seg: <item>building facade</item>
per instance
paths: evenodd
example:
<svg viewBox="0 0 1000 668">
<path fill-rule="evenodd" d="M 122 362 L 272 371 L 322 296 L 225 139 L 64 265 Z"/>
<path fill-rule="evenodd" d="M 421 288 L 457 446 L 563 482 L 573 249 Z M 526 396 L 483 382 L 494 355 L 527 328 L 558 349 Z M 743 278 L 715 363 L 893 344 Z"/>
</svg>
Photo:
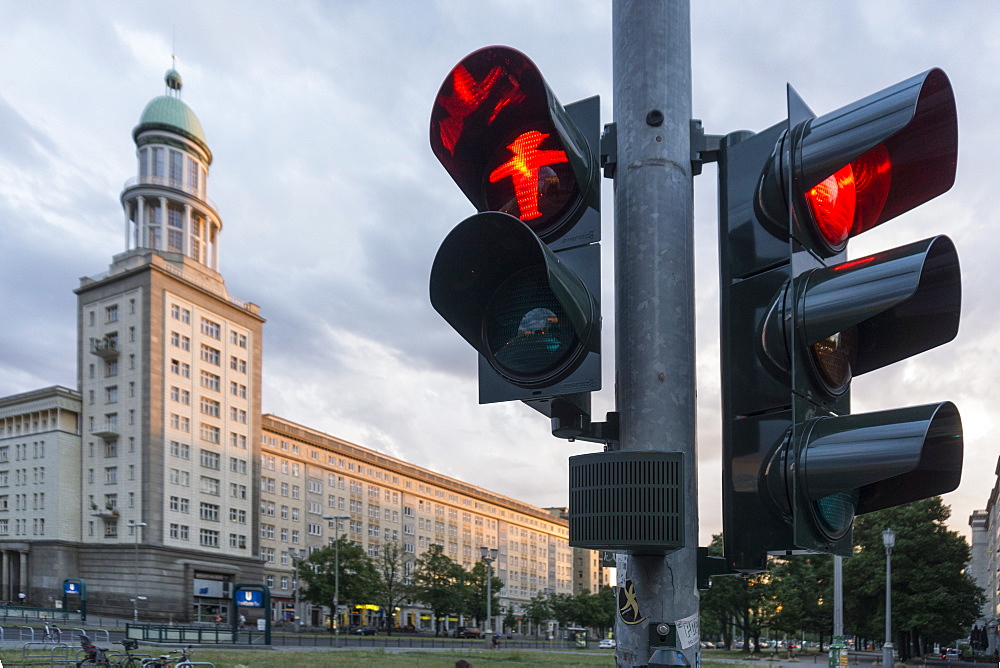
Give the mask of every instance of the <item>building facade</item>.
<svg viewBox="0 0 1000 668">
<path fill-rule="evenodd" d="M 968 571 L 975 581 L 984 591 L 986 596 L 980 617 L 975 624 L 980 628 L 986 628 L 988 644 L 987 654 L 1000 653 L 1000 458 L 998 458 L 996 473 L 997 480 L 992 490 L 985 510 L 975 510 L 969 520 L 972 533 L 971 556 Z"/>
<path fill-rule="evenodd" d="M 262 317 L 258 306 L 231 295 L 219 270 L 222 218 L 207 194 L 212 155 L 197 116 L 180 98 L 181 77 L 172 69 L 166 73 L 166 93 L 148 102 L 135 129 L 136 173 L 122 188 L 124 249 L 102 274 L 82 278 L 77 288 L 78 390 L 54 387 L 0 399 L 0 599 L 48 608 L 62 597 L 64 579 L 85 580 L 90 611 L 130 612 L 145 619 L 207 622 L 228 614 L 233 583 L 263 583 L 271 587 L 274 619 L 295 615 L 307 623 L 321 624 L 330 610 L 295 603 L 294 562 L 345 534 L 375 558 L 389 541 L 400 544 L 409 565 L 433 543 L 468 570 L 478 561 L 481 547 L 499 550 L 493 569 L 502 580 L 501 605 L 519 611 L 538 592 L 572 593 L 580 581 L 565 519 L 537 508 L 261 412 Z M 378 621 L 429 627 L 426 610 L 378 611 Z M 597 582 L 588 552 L 587 583 Z M 352 610 L 344 612 L 343 624 L 356 619 Z"/>
</svg>

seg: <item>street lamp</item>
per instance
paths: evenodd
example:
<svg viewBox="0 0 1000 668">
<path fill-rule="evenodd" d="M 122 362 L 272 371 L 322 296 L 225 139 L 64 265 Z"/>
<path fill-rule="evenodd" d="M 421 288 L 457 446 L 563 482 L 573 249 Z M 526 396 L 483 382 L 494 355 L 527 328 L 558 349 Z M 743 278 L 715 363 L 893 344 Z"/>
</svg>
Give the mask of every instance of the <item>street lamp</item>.
<svg viewBox="0 0 1000 668">
<path fill-rule="evenodd" d="M 337 536 L 334 544 L 335 548 L 335 591 L 333 601 L 333 617 L 334 623 L 335 643 L 339 645 L 339 545 L 341 534 L 339 522 L 334 528 L 337 530 Z M 335 516 L 325 515 L 321 518 L 329 521 L 349 519 L 351 515 L 339 515 Z"/>
<path fill-rule="evenodd" d="M 497 559 L 498 551 L 496 548 L 489 548 L 481 545 L 480 549 L 482 560 L 486 563 L 487 569 L 487 599 L 486 632 L 492 632 L 491 607 L 491 565 Z"/>
<path fill-rule="evenodd" d="M 885 642 L 883 646 L 883 666 L 894 666 L 894 656 L 892 640 L 891 619 L 891 552 L 895 544 L 896 534 L 892 529 L 887 529 L 882 532 L 883 542 L 886 552 L 886 595 L 885 628 Z"/>
<path fill-rule="evenodd" d="M 128 522 L 127 526 L 131 528 L 135 538 L 134 547 L 134 577 L 136 590 L 135 597 L 132 601 L 133 603 L 133 616 L 134 622 L 138 622 L 138 613 L 137 606 L 140 599 L 138 591 L 139 585 L 138 569 L 139 569 L 138 551 L 139 537 L 139 527 L 146 527 L 148 523 L 142 522 Z"/>
<path fill-rule="evenodd" d="M 293 563 L 293 591 L 294 601 L 293 618 L 292 620 L 294 629 L 298 630 L 297 619 L 299 616 L 299 563 L 304 560 L 306 551 L 304 548 L 300 548 L 301 552 L 297 554 L 295 548 L 288 548 L 287 553 L 290 557 Z"/>
</svg>

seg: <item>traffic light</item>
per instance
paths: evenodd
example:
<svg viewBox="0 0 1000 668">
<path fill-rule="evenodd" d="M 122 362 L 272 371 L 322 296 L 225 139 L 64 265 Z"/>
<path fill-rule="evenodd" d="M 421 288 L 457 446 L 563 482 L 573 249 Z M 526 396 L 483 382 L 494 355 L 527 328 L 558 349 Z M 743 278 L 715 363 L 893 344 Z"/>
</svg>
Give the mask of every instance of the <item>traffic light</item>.
<svg viewBox="0 0 1000 668">
<path fill-rule="evenodd" d="M 850 414 L 850 380 L 947 342 L 957 334 L 961 296 L 959 263 L 953 243 L 944 235 L 848 261 L 848 240 L 949 190 L 956 174 L 957 126 L 954 98 L 947 76 L 936 68 L 818 118 L 789 85 L 787 120 L 757 134 L 738 132 L 725 136 L 719 149 L 721 330 L 724 543 L 728 568 L 749 572 L 765 569 L 767 553 L 802 550 L 850 556 L 854 516 L 951 491 L 960 481 L 963 446 L 961 418 L 951 402 L 863 414 Z"/>
<path fill-rule="evenodd" d="M 599 99 L 593 97 L 563 109 L 535 66 L 523 53 L 507 47 L 487 47 L 466 56 L 448 75 L 437 94 L 431 116 L 430 141 L 433 152 L 479 213 L 461 222 L 447 236 L 435 256 L 430 278 L 430 303 L 479 354 L 479 403 L 523 400 L 552 418 L 554 432 L 589 418 L 589 392 L 600 389 L 600 239 Z"/>
</svg>

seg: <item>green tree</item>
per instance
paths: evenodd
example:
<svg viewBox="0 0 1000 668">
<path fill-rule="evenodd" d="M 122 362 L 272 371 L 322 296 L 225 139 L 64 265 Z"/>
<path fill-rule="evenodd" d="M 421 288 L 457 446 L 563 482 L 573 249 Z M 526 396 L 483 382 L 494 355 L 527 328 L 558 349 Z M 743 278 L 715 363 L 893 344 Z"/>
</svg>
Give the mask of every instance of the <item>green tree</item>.
<svg viewBox="0 0 1000 668">
<path fill-rule="evenodd" d="M 394 616 L 396 607 L 413 597 L 413 588 L 406 580 L 404 576 L 405 564 L 405 554 L 397 542 L 389 542 L 382 545 L 379 556 L 373 560 L 376 577 L 374 583 L 372 595 L 373 600 L 384 610 L 388 634 L 391 635 L 394 624 Z"/>
<path fill-rule="evenodd" d="M 818 634 L 821 646 L 825 637 L 832 629 L 833 619 L 833 558 L 829 555 L 818 554 L 787 557 L 772 560 L 773 595 L 777 606 L 770 623 L 770 627 L 796 637 L 802 630 Z"/>
<path fill-rule="evenodd" d="M 341 604 L 351 605 L 373 603 L 377 574 L 371 559 L 360 545 L 341 536 L 335 544 L 315 551 L 306 559 L 299 563 L 298 573 L 300 581 L 306 583 L 303 598 L 317 606 L 332 606 L 335 591 L 336 577 L 336 570 L 339 563 L 339 599 Z"/>
<path fill-rule="evenodd" d="M 465 580 L 465 570 L 444 553 L 443 545 L 433 544 L 416 560 L 413 578 L 413 598 L 431 609 L 435 620 L 435 636 L 440 635 L 441 618 L 458 610 L 463 606 L 462 585 Z"/>
<path fill-rule="evenodd" d="M 508 632 L 517 628 L 517 624 L 518 620 L 513 605 L 509 605 L 504 609 L 503 616 L 503 623 Z"/>
<path fill-rule="evenodd" d="M 538 626 L 552 618 L 552 611 L 549 604 L 549 598 L 545 593 L 539 592 L 529 600 L 528 604 L 524 610 L 524 616 L 528 622 L 536 627 L 536 635 Z"/>
<path fill-rule="evenodd" d="M 611 587 L 600 587 L 597 594 L 591 594 L 589 590 L 584 589 L 574 597 L 574 608 L 573 619 L 583 626 L 590 627 L 597 630 L 600 637 L 604 637 L 606 629 L 613 626 L 615 622 L 615 600 Z"/>
<path fill-rule="evenodd" d="M 734 621 L 741 618 L 745 607 L 745 588 L 740 578 L 734 575 L 712 577 L 710 589 L 701 593 L 701 620 L 703 636 L 715 635 L 722 637 L 726 647 L 731 648 L 734 641 L 732 631 Z M 713 536 L 709 549 L 709 555 L 716 556 L 723 556 L 723 543 L 721 533 Z"/>
<path fill-rule="evenodd" d="M 487 608 L 486 602 L 487 596 L 487 569 L 484 562 L 480 561 L 475 563 L 471 571 L 466 572 L 462 588 L 462 613 L 476 618 L 480 623 L 481 627 L 486 622 Z M 499 594 L 503 586 L 503 581 L 494 574 L 491 574 L 490 583 L 491 613 L 496 615 L 500 613 Z"/>
<path fill-rule="evenodd" d="M 855 557 L 845 562 L 845 630 L 867 638 L 883 638 L 884 632 L 885 550 L 881 533 L 886 528 L 896 531 L 896 542 L 892 552 L 892 618 L 896 644 L 903 659 L 927 653 L 935 643 L 950 643 L 956 638 L 966 636 L 982 605 L 983 593 L 964 569 L 969 557 L 969 547 L 963 535 L 948 529 L 945 523 L 950 516 L 950 509 L 938 496 L 860 516 L 854 524 Z"/>
<path fill-rule="evenodd" d="M 571 594 L 559 593 L 550 593 L 548 596 L 548 606 L 551 612 L 552 617 L 559 623 L 560 627 L 565 628 L 570 625 L 570 622 L 576 621 L 575 617 L 577 612 L 577 608 L 574 598 Z"/>
</svg>

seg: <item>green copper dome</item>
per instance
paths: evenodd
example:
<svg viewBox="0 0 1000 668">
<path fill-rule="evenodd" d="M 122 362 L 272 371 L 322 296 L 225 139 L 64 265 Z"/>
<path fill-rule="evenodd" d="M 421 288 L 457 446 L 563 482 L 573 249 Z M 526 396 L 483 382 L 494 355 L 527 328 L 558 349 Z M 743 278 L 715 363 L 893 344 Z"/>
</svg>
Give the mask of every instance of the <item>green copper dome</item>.
<svg viewBox="0 0 1000 668">
<path fill-rule="evenodd" d="M 133 131 L 133 137 L 137 138 L 142 131 L 153 129 L 160 129 L 177 132 L 200 145 L 204 150 L 209 151 L 201 124 L 194 112 L 178 97 L 164 95 L 155 98 L 147 104 L 141 116 L 139 123 Z"/>
<path fill-rule="evenodd" d="M 139 123 L 133 130 L 133 139 L 137 141 L 140 134 L 148 130 L 162 130 L 177 133 L 194 142 L 204 150 L 210 165 L 212 160 L 211 152 L 208 147 L 200 121 L 194 113 L 180 98 L 180 91 L 182 87 L 182 80 L 180 74 L 172 68 L 166 72 L 164 80 L 168 89 L 168 94 L 154 98 L 146 106 L 142 113 Z"/>
</svg>

